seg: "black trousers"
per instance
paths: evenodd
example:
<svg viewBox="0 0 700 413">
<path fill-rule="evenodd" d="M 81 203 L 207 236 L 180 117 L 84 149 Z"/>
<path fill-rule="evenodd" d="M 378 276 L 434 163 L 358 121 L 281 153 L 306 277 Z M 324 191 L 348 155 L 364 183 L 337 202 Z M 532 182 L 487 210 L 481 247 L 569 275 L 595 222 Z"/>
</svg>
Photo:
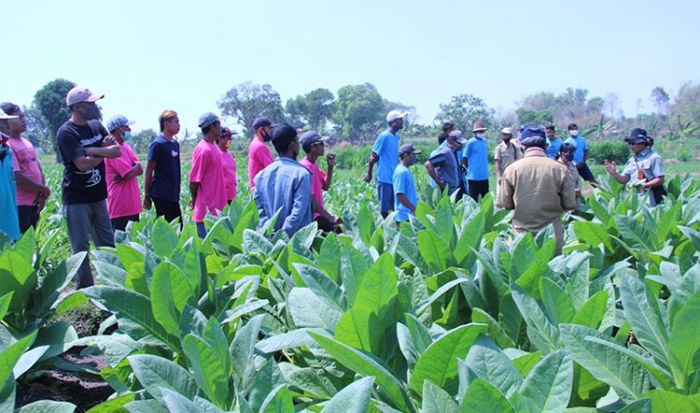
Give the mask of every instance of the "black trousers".
<svg viewBox="0 0 700 413">
<path fill-rule="evenodd" d="M 20 233 L 24 234 L 30 227 L 34 227 L 35 229 L 39 218 L 38 206 L 34 205 L 33 206 L 17 205 L 18 213 L 18 217 L 19 221 Z"/>
<path fill-rule="evenodd" d="M 155 207 L 157 217 L 163 216 L 167 220 L 165 221 L 171 222 L 176 219 L 179 219 L 180 223 L 180 227 L 182 230 L 182 216 L 179 201 L 172 201 L 164 199 L 151 197 L 151 199 Z"/>
<path fill-rule="evenodd" d="M 598 184 L 595 178 L 587 164 L 585 162 L 577 166 L 578 172 L 581 178 L 585 180 L 594 184 Z"/>
<path fill-rule="evenodd" d="M 479 197 L 484 198 L 489 192 L 489 180 L 468 180 L 469 188 L 469 194 L 474 200 L 478 202 Z"/>
<path fill-rule="evenodd" d="M 110 219 L 114 231 L 118 230 L 125 231 L 127 224 L 131 221 L 138 222 L 140 219 L 139 213 L 134 215 L 126 216 Z"/>
</svg>

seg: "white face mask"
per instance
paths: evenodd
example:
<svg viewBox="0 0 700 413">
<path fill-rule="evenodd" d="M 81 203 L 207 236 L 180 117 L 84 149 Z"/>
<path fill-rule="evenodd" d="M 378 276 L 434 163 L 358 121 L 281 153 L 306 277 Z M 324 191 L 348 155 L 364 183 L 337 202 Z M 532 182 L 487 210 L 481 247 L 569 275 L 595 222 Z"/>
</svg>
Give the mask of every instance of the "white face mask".
<svg viewBox="0 0 700 413">
<path fill-rule="evenodd" d="M 476 136 L 477 138 L 481 139 L 485 138 L 485 134 L 483 133 L 477 133 Z"/>
<path fill-rule="evenodd" d="M 574 130 L 570 130 L 569 132 L 570 136 L 574 137 L 578 136 L 579 131 L 575 129 Z"/>
</svg>

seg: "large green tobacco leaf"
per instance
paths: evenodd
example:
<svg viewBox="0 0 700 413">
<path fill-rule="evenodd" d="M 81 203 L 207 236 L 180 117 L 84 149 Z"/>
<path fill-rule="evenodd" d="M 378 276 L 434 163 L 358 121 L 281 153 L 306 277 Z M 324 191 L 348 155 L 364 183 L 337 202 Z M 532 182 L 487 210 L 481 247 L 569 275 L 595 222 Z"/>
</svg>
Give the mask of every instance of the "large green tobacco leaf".
<svg viewBox="0 0 700 413">
<path fill-rule="evenodd" d="M 611 238 L 608 234 L 607 229 L 602 225 L 594 222 L 582 221 L 577 221 L 573 223 L 574 231 L 578 240 L 583 242 L 593 247 L 603 244 L 608 252 L 614 251 Z"/>
<path fill-rule="evenodd" d="M 545 353 L 551 352 L 557 349 L 561 346 L 558 329 L 550 322 L 535 300 L 525 292 L 522 288 L 513 283 L 511 292 L 513 299 L 521 313 L 527 324 L 527 334 L 535 348 Z"/>
<path fill-rule="evenodd" d="M 259 410 L 260 413 L 294 413 L 295 411 L 293 401 L 290 392 L 283 383 L 274 388 L 263 402 Z"/>
<path fill-rule="evenodd" d="M 477 377 L 487 381 L 507 397 L 519 389 L 522 383 L 522 379 L 518 372 L 509 358 L 489 339 L 481 336 L 474 342 L 469 351 L 464 362 Z"/>
<path fill-rule="evenodd" d="M 161 258 L 169 257 L 177 246 L 179 241 L 177 233 L 174 228 L 163 219 L 158 217 L 153 227 L 151 240 L 151 244 L 154 252 Z"/>
<path fill-rule="evenodd" d="M 0 401 L 4 400 L 9 395 L 5 394 L 14 391 L 13 383 L 15 379 L 13 374 L 13 370 L 25 351 L 31 346 L 37 336 L 37 332 L 34 332 L 16 342 L 0 352 L 0 389 L 2 392 L 0 395 Z M 11 386 L 12 390 L 8 390 Z"/>
<path fill-rule="evenodd" d="M 179 341 L 176 336 L 169 333 L 157 322 L 152 313 L 149 299 L 141 294 L 126 289 L 104 286 L 94 286 L 86 289 L 82 290 L 84 294 L 98 301 L 108 309 L 113 312 L 117 319 L 123 319 L 136 324 L 143 328 L 150 334 L 162 342 L 175 351 L 179 350 Z M 133 337 L 137 339 L 141 337 Z"/>
<path fill-rule="evenodd" d="M 374 382 L 374 377 L 366 377 L 356 381 L 344 388 L 325 404 L 321 413 L 333 413 L 337 412 L 354 413 L 364 413 L 368 411 L 369 403 L 372 393 Z"/>
<path fill-rule="evenodd" d="M 332 338 L 313 333 L 309 333 L 325 351 L 335 358 L 340 363 L 352 370 L 364 376 L 374 376 L 376 382 L 384 391 L 390 399 L 393 405 L 405 412 L 414 412 L 407 395 L 404 390 L 400 381 L 386 368 L 370 357 L 358 350 L 344 344 Z"/>
<path fill-rule="evenodd" d="M 571 353 L 576 362 L 585 368 L 596 378 L 603 381 L 613 387 L 624 400 L 635 400 L 640 398 L 643 392 L 649 388 L 649 381 L 646 371 L 630 357 L 610 347 L 595 342 L 585 341 L 586 337 L 596 337 L 614 343 L 610 338 L 603 334 L 589 328 L 579 325 L 565 324 L 560 326 L 563 341 Z"/>
<path fill-rule="evenodd" d="M 161 262 L 155 269 L 151 283 L 150 295 L 152 308 L 154 317 L 165 329 L 169 333 L 173 335 L 177 335 L 179 330 L 179 317 L 186 304 L 194 297 L 194 288 L 180 269 L 169 263 L 165 262 Z"/>
<path fill-rule="evenodd" d="M 306 367 L 300 367 L 290 363 L 283 362 L 278 364 L 279 369 L 288 387 L 297 389 L 297 392 L 302 391 L 306 397 L 322 400 L 326 400 L 331 398 L 338 393 L 338 390 L 330 378 L 326 375 L 324 370 L 320 368 Z M 309 338 L 315 345 L 315 341 L 309 337 Z"/>
<path fill-rule="evenodd" d="M 255 365 L 254 360 L 255 350 L 255 346 L 264 316 L 260 315 L 254 317 L 244 326 L 238 329 L 234 338 L 229 347 L 229 353 L 231 357 L 233 367 L 233 375 L 235 380 L 235 384 L 241 388 L 245 388 L 255 372 Z"/>
<path fill-rule="evenodd" d="M 675 381 L 681 389 L 685 389 L 691 376 L 695 374 L 700 368 L 700 325 L 700 295 L 693 295 L 680 309 L 673 320 L 670 338 L 670 351 L 673 358 L 674 372 L 678 371 L 678 377 L 675 377 Z"/>
<path fill-rule="evenodd" d="M 73 280 L 75 275 L 88 252 L 80 252 L 63 261 L 51 272 L 41 280 L 39 288 L 35 291 L 32 306 L 32 313 L 40 317 L 46 316 L 52 307 L 58 300 L 60 295 Z"/>
<path fill-rule="evenodd" d="M 333 306 L 342 311 L 347 310 L 347 302 L 344 293 L 336 283 L 317 268 L 309 265 L 295 263 L 294 267 L 305 284 L 309 288 L 320 298 L 327 301 L 327 305 Z"/>
<path fill-rule="evenodd" d="M 318 262 L 322 270 L 336 283 L 340 283 L 341 281 L 340 271 L 341 267 L 341 258 L 339 242 L 335 234 L 331 232 L 326 237 L 321 245 L 319 253 Z"/>
<path fill-rule="evenodd" d="M 424 383 L 423 392 L 422 409 L 422 413 L 459 413 L 459 406 L 453 397 L 448 393 L 430 381 L 426 380 Z"/>
<path fill-rule="evenodd" d="M 5 250 L 0 257 L 0 278 L 3 282 L 0 285 L 0 295 L 4 295 L 9 292 L 13 292 L 11 303 L 9 311 L 19 313 L 26 310 L 27 303 L 29 296 L 33 293 L 37 280 L 36 274 L 29 260 L 16 252 L 12 250 Z"/>
<path fill-rule="evenodd" d="M 159 400 L 162 400 L 163 396 L 161 389 L 165 388 L 186 396 L 188 398 L 193 398 L 197 393 L 197 384 L 194 379 L 187 370 L 173 362 L 164 358 L 152 355 L 142 354 L 144 355 L 134 355 L 128 357 L 129 362 L 138 381 L 150 395 Z"/>
<path fill-rule="evenodd" d="M 298 327 L 319 327 L 324 328 L 332 332 L 336 330 L 336 325 L 343 314 L 335 307 L 330 305 L 325 301 L 316 296 L 310 289 L 294 287 L 290 292 L 287 301 L 288 309 L 294 323 Z"/>
<path fill-rule="evenodd" d="M 540 288 L 542 301 L 546 310 L 554 325 L 571 322 L 575 312 L 573 304 L 567 292 L 556 283 L 548 278 L 542 277 L 540 280 Z"/>
<path fill-rule="evenodd" d="M 608 309 L 609 296 L 607 291 L 603 290 L 595 294 L 587 301 L 583 305 L 575 315 L 571 321 L 574 324 L 580 324 L 595 329 L 599 327 Z"/>
<path fill-rule="evenodd" d="M 367 258 L 346 239 L 341 238 L 340 246 L 341 252 L 341 265 L 340 274 L 343 286 L 347 295 L 347 300 L 349 304 L 354 303 L 357 294 L 364 277 L 372 264 Z"/>
<path fill-rule="evenodd" d="M 515 410 L 508 400 L 494 387 L 485 380 L 477 378 L 469 385 L 461 405 L 460 413 L 481 413 L 488 412 L 511 413 L 515 413 Z"/>
<path fill-rule="evenodd" d="M 224 411 L 216 407 L 205 401 L 200 401 L 199 403 L 192 401 L 180 394 L 164 388 L 162 389 L 163 397 L 163 401 L 169 413 L 224 413 Z"/>
<path fill-rule="evenodd" d="M 472 267 L 468 264 L 473 264 L 474 259 L 469 260 L 468 258 L 474 256 L 474 251 L 478 249 L 485 227 L 485 222 L 484 213 L 480 212 L 475 215 L 472 218 L 464 228 L 458 240 L 453 253 L 456 261 L 459 266 L 466 268 Z"/>
<path fill-rule="evenodd" d="M 48 412 L 55 413 L 73 413 L 77 407 L 74 404 L 66 402 L 62 402 L 50 400 L 42 400 L 23 406 L 16 410 L 16 413 L 44 413 Z"/>
<path fill-rule="evenodd" d="M 425 351 L 418 361 L 410 378 L 410 387 L 420 395 L 423 389 L 423 381 L 429 380 L 449 393 L 453 393 L 457 390 L 458 384 L 457 378 L 458 372 L 458 359 L 464 359 L 470 347 L 479 335 L 487 331 L 488 326 L 481 324 L 467 324 L 454 329 L 433 342 Z"/>
<path fill-rule="evenodd" d="M 451 252 L 448 245 L 446 244 L 438 234 L 426 229 L 418 232 L 417 237 L 417 242 L 421 255 L 429 266 L 436 271 L 442 271 L 446 269 L 450 258 Z"/>
<path fill-rule="evenodd" d="M 644 397 L 648 397 L 651 401 L 652 409 L 650 410 L 654 413 L 677 413 L 681 412 L 686 413 L 700 413 L 700 406 L 693 401 L 690 397 L 677 393 L 663 390 L 655 389 L 644 394 Z"/>
<path fill-rule="evenodd" d="M 618 412 L 620 413 L 652 413 L 652 404 L 650 399 L 646 398 L 634 402 L 626 406 Z"/>
<path fill-rule="evenodd" d="M 568 404 L 571 396 L 573 375 L 573 362 L 570 354 L 565 350 L 559 350 L 545 356 L 528 375 L 523 382 L 519 393 L 533 402 L 537 407 L 537 412 L 563 412 Z"/>
</svg>

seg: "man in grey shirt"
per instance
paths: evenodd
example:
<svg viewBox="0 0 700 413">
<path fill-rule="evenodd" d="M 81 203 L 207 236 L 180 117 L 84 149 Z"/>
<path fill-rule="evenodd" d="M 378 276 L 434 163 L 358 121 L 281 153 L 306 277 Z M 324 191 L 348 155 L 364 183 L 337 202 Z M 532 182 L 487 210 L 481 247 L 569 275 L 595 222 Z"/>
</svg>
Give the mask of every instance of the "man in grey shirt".
<svg viewBox="0 0 700 413">
<path fill-rule="evenodd" d="M 460 180 L 459 167 L 456 156 L 456 152 L 460 150 L 467 141 L 462 132 L 455 129 L 448 134 L 447 145 L 441 146 L 431 153 L 430 158 L 424 163 L 428 173 L 442 191 L 447 186 L 448 190 L 448 194 L 452 195 L 456 191 L 461 188 Z"/>
<path fill-rule="evenodd" d="M 300 145 L 296 130 L 286 123 L 275 125 L 272 134 L 272 142 L 279 156 L 274 162 L 266 167 L 255 176 L 254 181 L 255 186 L 254 199 L 259 212 L 259 227 L 264 226 L 279 210 L 279 214 L 274 226 L 275 230 L 283 229 L 290 237 L 300 229 L 311 223 L 313 219 L 312 208 L 311 173 L 296 160 L 300 150 Z"/>
</svg>

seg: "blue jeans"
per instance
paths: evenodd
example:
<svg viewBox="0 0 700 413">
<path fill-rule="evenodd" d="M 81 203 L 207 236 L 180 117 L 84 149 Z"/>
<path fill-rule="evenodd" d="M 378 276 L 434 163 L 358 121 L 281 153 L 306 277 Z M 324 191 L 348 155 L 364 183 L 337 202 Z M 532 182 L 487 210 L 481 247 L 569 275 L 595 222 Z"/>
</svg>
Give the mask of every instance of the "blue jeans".
<svg viewBox="0 0 700 413">
<path fill-rule="evenodd" d="M 205 226 L 204 222 L 196 222 L 196 227 L 198 236 L 203 239 L 204 238 L 205 238 L 207 234 L 207 230 Z"/>
</svg>

